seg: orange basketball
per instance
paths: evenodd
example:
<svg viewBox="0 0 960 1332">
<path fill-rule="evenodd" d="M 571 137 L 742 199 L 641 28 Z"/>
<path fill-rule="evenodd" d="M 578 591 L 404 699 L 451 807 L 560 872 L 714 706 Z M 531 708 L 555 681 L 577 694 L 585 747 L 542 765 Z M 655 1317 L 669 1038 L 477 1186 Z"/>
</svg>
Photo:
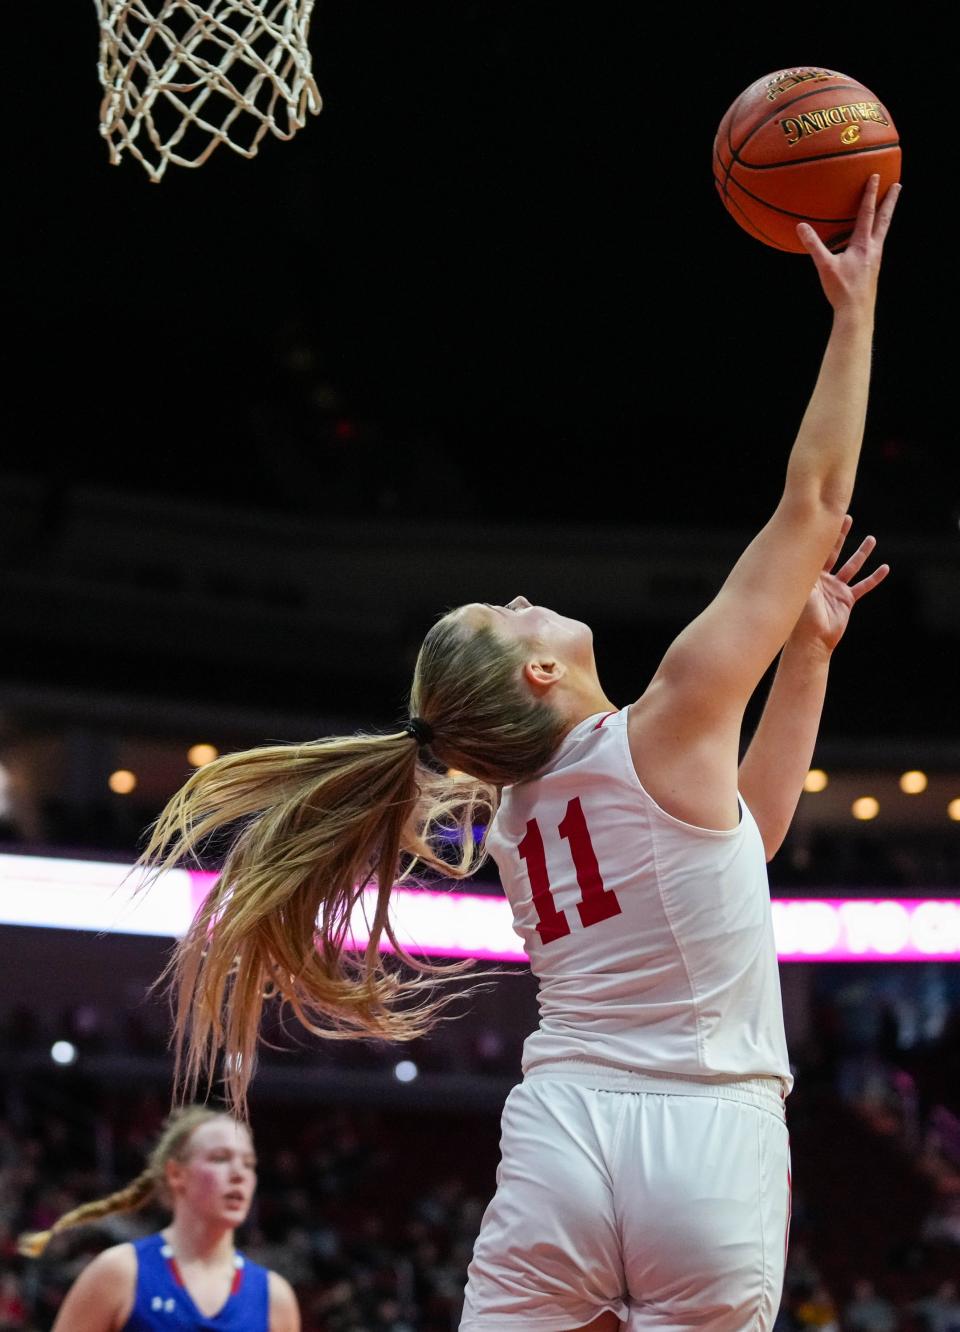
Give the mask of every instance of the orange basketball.
<svg viewBox="0 0 960 1332">
<path fill-rule="evenodd" d="M 802 221 L 810 223 L 830 250 L 842 250 L 850 236 L 863 190 L 870 174 L 880 173 L 879 200 L 900 177 L 901 155 L 897 131 L 887 110 L 871 91 L 850 77 L 823 68 L 805 67 L 777 71 L 754 82 L 735 100 L 722 119 L 714 142 L 713 167 L 716 187 L 728 212 L 748 233 L 774 248 L 804 254 L 795 226 Z"/>
</svg>

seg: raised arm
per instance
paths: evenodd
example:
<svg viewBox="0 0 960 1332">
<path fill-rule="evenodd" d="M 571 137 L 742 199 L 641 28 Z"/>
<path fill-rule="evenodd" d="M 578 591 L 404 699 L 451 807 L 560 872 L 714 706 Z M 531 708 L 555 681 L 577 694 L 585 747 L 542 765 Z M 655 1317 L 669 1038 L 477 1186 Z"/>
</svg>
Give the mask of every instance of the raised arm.
<svg viewBox="0 0 960 1332">
<path fill-rule="evenodd" d="M 784 648 L 758 727 L 739 768 L 739 789 L 756 820 L 769 861 L 781 845 L 795 813 L 816 743 L 832 654 L 842 638 L 854 605 L 882 582 L 890 571 L 885 563 L 857 582 L 853 582 L 876 546 L 875 538 L 868 536 L 839 569 L 833 572 L 852 521 L 847 515 L 839 537 Z"/>
<path fill-rule="evenodd" d="M 832 256 L 809 226 L 797 228 L 835 313 L 819 376 L 787 464 L 784 492 L 772 517 L 740 557 L 715 599 L 673 642 L 646 692 L 631 711 L 630 744 L 641 780 L 668 811 L 690 821 L 724 828 L 737 818 L 735 800 L 740 727 L 747 702 L 796 623 L 840 531 L 853 488 L 866 414 L 876 290 L 883 245 L 900 189 L 894 185 L 877 208 L 878 177 L 873 176 L 865 190 L 851 242 L 842 254 Z"/>
</svg>

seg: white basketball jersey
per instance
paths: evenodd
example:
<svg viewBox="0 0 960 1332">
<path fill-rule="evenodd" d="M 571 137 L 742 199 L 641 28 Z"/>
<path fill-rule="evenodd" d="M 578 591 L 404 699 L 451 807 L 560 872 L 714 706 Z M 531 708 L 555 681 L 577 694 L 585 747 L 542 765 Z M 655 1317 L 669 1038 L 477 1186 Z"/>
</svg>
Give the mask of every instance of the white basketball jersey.
<svg viewBox="0 0 960 1332">
<path fill-rule="evenodd" d="M 524 1044 L 523 1072 L 570 1060 L 590 1060 L 620 1068 L 702 1077 L 778 1076 L 791 1086 L 764 850 L 757 825 L 741 798 L 740 825 L 728 832 L 700 829 L 668 815 L 646 792 L 637 777 L 628 742 L 628 708 L 584 720 L 567 735 L 550 765 L 536 780 L 508 788 L 486 838 L 513 911 L 514 923 L 539 982 L 540 1025 Z"/>
</svg>

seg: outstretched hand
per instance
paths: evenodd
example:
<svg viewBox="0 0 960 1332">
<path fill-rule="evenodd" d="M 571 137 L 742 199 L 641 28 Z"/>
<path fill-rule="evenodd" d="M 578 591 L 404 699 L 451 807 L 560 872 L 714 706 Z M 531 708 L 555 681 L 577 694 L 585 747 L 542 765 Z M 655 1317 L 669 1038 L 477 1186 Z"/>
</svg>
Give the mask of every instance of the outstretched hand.
<svg viewBox="0 0 960 1332">
<path fill-rule="evenodd" d="M 842 566 L 834 572 L 834 567 L 839 559 L 843 544 L 852 527 L 852 517 L 848 514 L 844 519 L 837 541 L 825 564 L 791 635 L 792 639 L 821 645 L 830 653 L 837 645 L 845 632 L 854 604 L 882 583 L 890 571 L 890 565 L 882 564 L 855 584 L 852 580 L 858 574 L 876 546 L 876 538 L 868 535 Z"/>
<path fill-rule="evenodd" d="M 878 209 L 877 204 L 880 176 L 876 173 L 869 178 L 862 197 L 853 233 L 844 251 L 838 254 L 831 253 L 813 228 L 804 222 L 797 227 L 798 237 L 815 264 L 824 292 L 836 312 L 847 307 L 871 308 L 875 298 L 883 245 L 901 189 L 899 183 L 891 185 Z"/>
</svg>

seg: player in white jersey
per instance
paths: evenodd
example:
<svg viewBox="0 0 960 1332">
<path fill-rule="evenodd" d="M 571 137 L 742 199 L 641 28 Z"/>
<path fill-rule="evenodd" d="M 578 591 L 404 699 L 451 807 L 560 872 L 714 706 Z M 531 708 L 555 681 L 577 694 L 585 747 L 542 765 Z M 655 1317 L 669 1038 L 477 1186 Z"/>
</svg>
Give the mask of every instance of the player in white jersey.
<svg viewBox="0 0 960 1332">
<path fill-rule="evenodd" d="M 389 918 L 389 896 L 405 857 L 457 876 L 476 868 L 470 829 L 483 802 L 497 812 L 487 837 L 540 986 L 541 1023 L 524 1048 L 524 1078 L 505 1104 L 498 1190 L 484 1217 L 469 1275 L 461 1332 L 613 1332 L 615 1328 L 768 1332 L 777 1313 L 787 1244 L 789 1147 L 783 1106 L 790 1084 L 765 866 L 790 824 L 814 747 L 830 660 L 855 601 L 884 579 L 886 565 L 853 584 L 875 543 L 868 537 L 836 573 L 864 426 L 876 289 L 883 243 L 899 191 L 894 185 L 878 208 L 876 175 L 866 189 L 846 252 L 831 256 L 810 228 L 798 228 L 835 314 L 820 374 L 789 458 L 782 498 L 708 607 L 676 638 L 638 701 L 619 710 L 599 683 L 589 627 L 519 597 L 506 606 L 472 604 L 447 614 L 428 633 L 417 660 L 407 725 L 390 735 L 349 737 L 230 755 L 200 770 L 162 814 L 144 857 L 150 864 L 172 865 L 216 829 L 239 826 L 218 883 L 178 951 L 179 1029 L 190 1073 L 202 1073 L 225 1048 L 229 1091 L 241 1103 L 249 1079 L 264 994 L 277 991 L 313 1029 L 406 1038 L 426 1031 L 443 999 L 430 999 L 435 969 L 405 957 L 421 974 L 398 973 L 377 954 L 382 934 L 398 947 Z M 361 885 L 375 878 L 380 892 L 369 946 L 359 966 L 346 956 L 347 924 Z M 740 732 L 746 704 L 778 653 L 778 670 L 757 731 L 741 763 Z M 431 839 L 431 827 L 453 820 L 464 830 L 462 859 L 455 866 Z"/>
</svg>

